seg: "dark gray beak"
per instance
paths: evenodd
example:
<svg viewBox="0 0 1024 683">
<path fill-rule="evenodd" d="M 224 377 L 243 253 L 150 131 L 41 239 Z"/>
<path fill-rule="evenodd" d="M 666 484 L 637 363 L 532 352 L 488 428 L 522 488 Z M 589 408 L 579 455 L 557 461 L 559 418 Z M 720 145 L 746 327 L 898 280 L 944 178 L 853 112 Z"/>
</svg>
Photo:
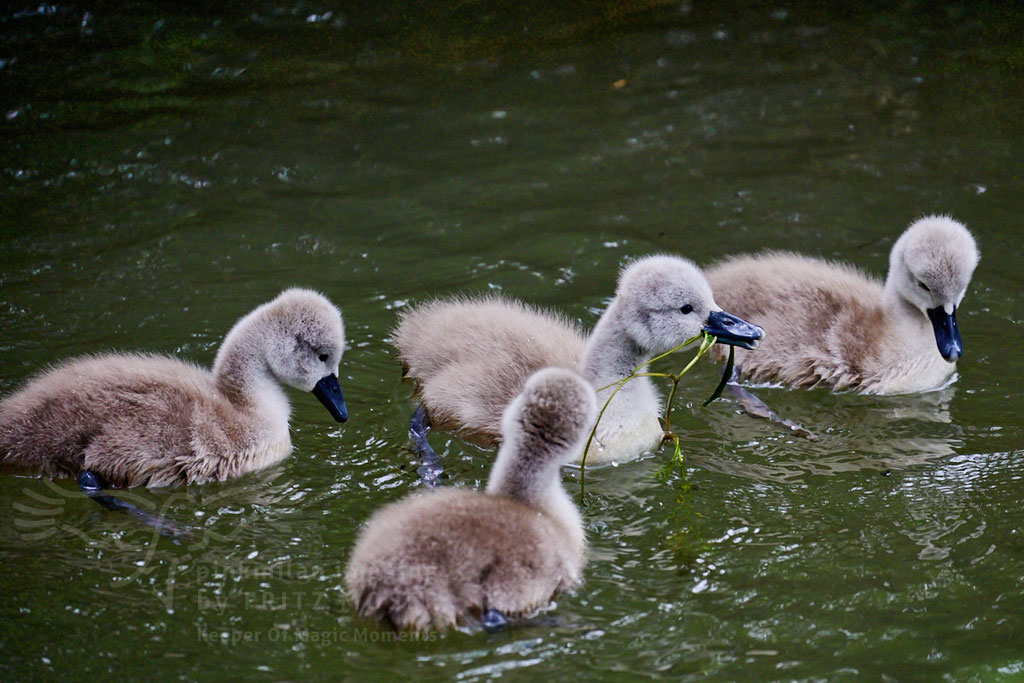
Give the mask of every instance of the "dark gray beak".
<svg viewBox="0 0 1024 683">
<path fill-rule="evenodd" d="M 942 306 L 926 310 L 927 314 L 932 323 L 938 349 L 945 360 L 952 363 L 957 361 L 962 354 L 963 350 L 962 342 L 956 319 L 956 309 L 954 305 L 952 313 L 947 314 Z"/>
<path fill-rule="evenodd" d="M 757 341 L 764 337 L 764 330 L 760 327 L 747 322 L 738 317 L 723 311 L 713 311 L 708 317 L 704 332 L 714 335 L 719 343 L 741 347 L 747 349 L 756 349 Z"/>
<path fill-rule="evenodd" d="M 320 379 L 315 386 L 312 392 L 327 409 L 337 422 L 344 423 L 348 418 L 348 413 L 347 408 L 337 377 L 333 373 Z"/>
</svg>

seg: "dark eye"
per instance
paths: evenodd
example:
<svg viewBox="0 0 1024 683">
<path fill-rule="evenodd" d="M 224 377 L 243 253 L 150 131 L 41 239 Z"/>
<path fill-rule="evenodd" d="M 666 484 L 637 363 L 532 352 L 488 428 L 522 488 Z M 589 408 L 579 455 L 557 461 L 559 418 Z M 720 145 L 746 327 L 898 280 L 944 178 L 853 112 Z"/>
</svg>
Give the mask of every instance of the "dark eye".
<svg viewBox="0 0 1024 683">
<path fill-rule="evenodd" d="M 329 355 L 325 353 L 319 355 L 319 360 L 323 362 L 324 362 L 328 361 L 329 357 Z"/>
<path fill-rule="evenodd" d="M 920 288 L 927 292 L 931 292 L 928 286 L 922 282 L 918 280 L 918 284 Z"/>
<path fill-rule="evenodd" d="M 693 306 L 689 304 L 686 304 L 680 308 L 680 312 L 684 314 L 688 314 L 692 312 L 693 310 Z"/>
</svg>

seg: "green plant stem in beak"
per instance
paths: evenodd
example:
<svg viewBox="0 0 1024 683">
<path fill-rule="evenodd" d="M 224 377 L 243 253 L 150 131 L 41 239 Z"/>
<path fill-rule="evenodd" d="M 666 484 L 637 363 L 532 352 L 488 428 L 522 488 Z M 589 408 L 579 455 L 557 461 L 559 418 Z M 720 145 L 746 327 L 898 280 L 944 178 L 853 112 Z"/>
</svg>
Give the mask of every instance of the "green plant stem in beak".
<svg viewBox="0 0 1024 683">
<path fill-rule="evenodd" d="M 686 341 L 678 346 L 639 365 L 627 376 L 598 389 L 599 392 L 615 388 L 603 405 L 586 442 L 580 465 L 580 502 L 584 506 L 586 460 L 591 446 L 596 437 L 596 430 L 607 408 L 620 389 L 631 380 L 637 377 L 659 377 L 671 379 L 672 384 L 663 420 L 665 432 L 663 440 L 673 440 L 675 444 L 675 452 L 674 459 L 681 461 L 681 448 L 678 437 L 670 432 L 672 404 L 676 393 L 679 381 L 713 345 L 718 339 L 714 336 L 702 331 L 702 333 Z M 646 367 L 690 345 L 699 339 L 701 343 L 696 355 L 677 373 L 640 372 Z"/>
<path fill-rule="evenodd" d="M 720 397 L 726 385 L 731 378 L 733 372 L 734 364 L 735 346 L 729 345 L 729 355 L 721 379 L 714 392 L 708 399 L 703 402 L 702 406 L 706 407 L 715 400 Z"/>
</svg>

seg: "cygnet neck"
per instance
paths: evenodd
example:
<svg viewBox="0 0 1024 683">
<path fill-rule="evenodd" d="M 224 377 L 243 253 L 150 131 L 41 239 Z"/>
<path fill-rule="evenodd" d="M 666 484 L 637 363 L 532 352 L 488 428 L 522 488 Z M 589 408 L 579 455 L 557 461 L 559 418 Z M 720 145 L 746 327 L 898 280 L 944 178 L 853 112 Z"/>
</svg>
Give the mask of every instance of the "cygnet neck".
<svg viewBox="0 0 1024 683">
<path fill-rule="evenodd" d="M 561 486 L 558 474 L 559 460 L 553 454 L 540 451 L 535 444 L 526 445 L 521 435 L 505 440 L 500 448 L 487 484 L 487 492 L 509 498 L 528 506 L 543 510 L 547 509 L 547 503 L 553 494 L 560 493 L 566 495 Z"/>
<path fill-rule="evenodd" d="M 901 294 L 896 284 L 896 276 L 891 270 L 884 284 L 882 302 L 884 307 L 889 314 L 905 321 L 914 323 L 920 327 L 927 327 L 927 318 L 918 308 Z"/>
<path fill-rule="evenodd" d="M 505 497 L 543 513 L 563 528 L 566 542 L 577 551 L 581 551 L 585 543 L 580 513 L 560 482 L 559 465 L 567 459 L 554 453 L 528 452 L 518 438 L 505 439 L 500 449 L 486 489 L 488 494 Z"/>
<path fill-rule="evenodd" d="M 261 393 L 268 391 L 278 394 L 282 393 L 269 368 L 261 333 L 262 327 L 260 320 L 250 315 L 242 320 L 229 332 L 218 353 L 214 363 L 213 372 L 218 388 L 231 403 L 240 407 L 249 407 L 255 403 Z"/>
<path fill-rule="evenodd" d="M 623 320 L 624 315 L 618 302 L 613 302 L 597 323 L 584 349 L 580 364 L 580 371 L 595 387 L 599 388 L 629 376 L 638 365 L 646 360 L 648 353 L 643 349 L 627 334 Z M 629 388 L 628 383 L 622 390 Z"/>
</svg>

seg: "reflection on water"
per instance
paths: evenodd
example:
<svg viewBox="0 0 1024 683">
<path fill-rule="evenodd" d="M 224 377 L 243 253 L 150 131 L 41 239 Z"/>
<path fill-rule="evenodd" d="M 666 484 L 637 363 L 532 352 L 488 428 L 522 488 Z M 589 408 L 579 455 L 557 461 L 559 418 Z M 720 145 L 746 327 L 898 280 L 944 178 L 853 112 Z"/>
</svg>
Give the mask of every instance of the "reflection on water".
<svg viewBox="0 0 1024 683">
<path fill-rule="evenodd" d="M 688 438 L 689 462 L 716 472 L 770 482 L 794 484 L 804 483 L 807 476 L 824 476 L 864 470 L 888 472 L 943 462 L 963 445 L 959 427 L 952 423 L 950 405 L 955 396 L 955 388 L 949 387 L 944 390 L 906 397 L 865 397 L 846 394 L 827 395 L 830 406 L 823 411 L 820 406 L 796 419 L 821 437 L 819 442 L 811 442 L 792 436 L 782 428 L 754 420 L 736 409 L 712 411 L 708 429 Z M 705 439 L 721 440 L 732 445 L 728 455 L 706 454 L 696 445 Z M 773 397 L 784 397 L 786 390 L 770 392 Z M 813 390 L 821 397 L 824 390 Z M 760 392 L 769 395 L 767 388 Z"/>
<path fill-rule="evenodd" d="M 966 544 L 974 546 L 981 554 L 965 558 L 972 564 L 980 562 L 996 548 L 993 544 L 984 542 L 985 533 L 988 528 L 987 511 L 975 502 L 979 493 L 984 497 L 988 475 L 1006 465 L 1011 454 L 971 454 L 953 457 L 930 472 L 927 480 L 905 485 L 903 490 L 907 498 L 906 519 L 895 519 L 895 527 L 921 547 L 918 557 L 923 560 L 943 560 L 949 557 L 955 546 Z"/>
</svg>

